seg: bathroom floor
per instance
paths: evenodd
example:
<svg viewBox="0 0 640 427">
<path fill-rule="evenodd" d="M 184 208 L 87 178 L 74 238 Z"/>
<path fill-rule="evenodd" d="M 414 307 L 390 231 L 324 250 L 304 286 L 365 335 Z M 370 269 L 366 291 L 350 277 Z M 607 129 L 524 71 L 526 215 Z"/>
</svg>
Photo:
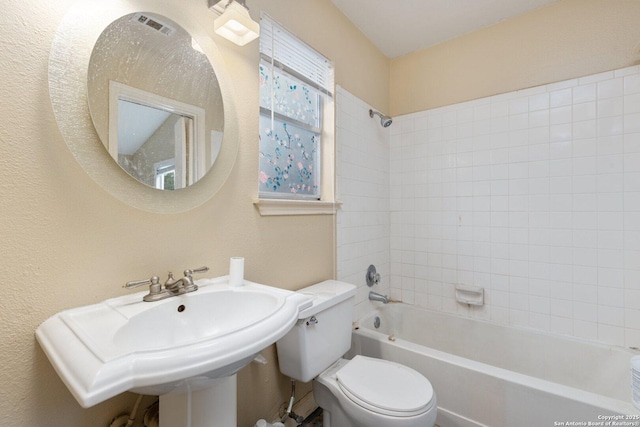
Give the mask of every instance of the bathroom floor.
<svg viewBox="0 0 640 427">
<path fill-rule="evenodd" d="M 322 409 L 318 408 L 311 414 L 307 417 L 299 427 L 321 427 L 323 426 L 322 419 Z M 439 427 L 437 424 L 433 427 Z"/>
<path fill-rule="evenodd" d="M 322 419 L 322 409 L 318 408 L 306 418 L 300 426 L 301 427 L 321 427 L 323 426 Z"/>
</svg>

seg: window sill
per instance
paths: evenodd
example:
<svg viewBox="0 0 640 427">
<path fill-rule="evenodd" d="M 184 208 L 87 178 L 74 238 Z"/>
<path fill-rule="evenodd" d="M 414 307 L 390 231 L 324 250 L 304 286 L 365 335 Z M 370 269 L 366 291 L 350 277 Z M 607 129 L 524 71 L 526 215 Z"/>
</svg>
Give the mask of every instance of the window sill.
<svg viewBox="0 0 640 427">
<path fill-rule="evenodd" d="M 258 208 L 261 216 L 305 215 L 335 215 L 342 202 L 324 201 L 291 200 L 271 199 L 256 199 L 253 204 Z"/>
</svg>

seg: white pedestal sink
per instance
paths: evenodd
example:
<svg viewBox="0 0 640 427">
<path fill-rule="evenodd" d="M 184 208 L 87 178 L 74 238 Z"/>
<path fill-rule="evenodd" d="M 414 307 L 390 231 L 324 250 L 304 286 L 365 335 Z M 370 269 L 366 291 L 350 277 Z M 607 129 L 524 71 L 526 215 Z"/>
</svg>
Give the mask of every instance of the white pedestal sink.
<svg viewBox="0 0 640 427">
<path fill-rule="evenodd" d="M 288 332 L 297 320 L 299 311 L 311 305 L 310 299 L 302 294 L 245 281 L 241 287 L 230 287 L 226 277 L 199 280 L 197 291 L 154 302 L 142 302 L 144 292 L 107 300 L 101 303 L 63 311 L 46 320 L 36 329 L 36 337 L 57 372 L 82 407 L 90 407 L 125 391 L 160 396 L 161 427 L 236 427 L 236 372 L 250 362 L 260 351 L 274 343 Z"/>
<path fill-rule="evenodd" d="M 192 427 L 228 427 L 237 425 L 237 416 L 236 412 L 237 404 L 237 375 L 228 376 L 216 379 L 209 387 L 201 390 L 181 393 L 160 395 L 160 427 L 173 427 L 177 426 Z"/>
</svg>

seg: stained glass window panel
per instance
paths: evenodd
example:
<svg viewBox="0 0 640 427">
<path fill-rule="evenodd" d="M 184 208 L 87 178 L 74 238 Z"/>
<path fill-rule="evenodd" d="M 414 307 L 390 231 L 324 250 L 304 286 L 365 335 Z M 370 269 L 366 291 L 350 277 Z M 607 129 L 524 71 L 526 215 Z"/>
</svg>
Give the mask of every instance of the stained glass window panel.
<svg viewBox="0 0 640 427">
<path fill-rule="evenodd" d="M 260 106 L 315 128 L 320 128 L 320 116 L 321 96 L 316 89 L 306 84 L 282 71 L 262 61 L 260 67 Z"/>
<path fill-rule="evenodd" d="M 260 118 L 260 164 L 259 183 L 261 196 L 282 197 L 296 195 L 303 198 L 320 199 L 320 135 L 314 132 L 292 123 L 276 119 L 272 120 L 270 116 L 262 114 Z"/>
</svg>

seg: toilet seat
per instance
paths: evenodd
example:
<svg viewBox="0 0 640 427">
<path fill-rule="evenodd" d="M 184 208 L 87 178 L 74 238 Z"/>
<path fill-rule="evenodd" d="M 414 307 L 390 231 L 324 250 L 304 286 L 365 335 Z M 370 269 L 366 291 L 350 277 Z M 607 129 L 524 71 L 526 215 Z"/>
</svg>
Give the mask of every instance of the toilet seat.
<svg viewBox="0 0 640 427">
<path fill-rule="evenodd" d="M 398 417 L 405 417 L 416 416 L 429 410 L 433 404 L 433 389 L 429 381 L 418 372 L 406 366 L 394 362 L 357 355 L 350 361 L 336 372 L 337 383 L 344 394 L 356 404 L 376 413 Z"/>
</svg>

